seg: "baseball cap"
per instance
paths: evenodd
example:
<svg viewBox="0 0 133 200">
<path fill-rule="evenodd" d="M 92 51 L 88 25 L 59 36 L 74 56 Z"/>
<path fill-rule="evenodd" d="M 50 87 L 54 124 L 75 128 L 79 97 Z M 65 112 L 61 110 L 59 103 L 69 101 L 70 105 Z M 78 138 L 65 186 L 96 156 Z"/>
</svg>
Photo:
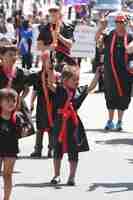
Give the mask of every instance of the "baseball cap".
<svg viewBox="0 0 133 200">
<path fill-rule="evenodd" d="M 59 11 L 60 9 L 60 7 L 56 4 L 51 4 L 48 9 L 49 13 L 51 10 L 55 10 Z"/>
</svg>

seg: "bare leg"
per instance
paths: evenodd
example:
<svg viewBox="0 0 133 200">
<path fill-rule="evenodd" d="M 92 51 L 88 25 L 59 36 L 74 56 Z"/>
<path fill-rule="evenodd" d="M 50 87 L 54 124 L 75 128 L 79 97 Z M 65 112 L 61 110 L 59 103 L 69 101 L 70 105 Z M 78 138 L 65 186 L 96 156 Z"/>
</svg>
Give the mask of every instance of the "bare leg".
<svg viewBox="0 0 133 200">
<path fill-rule="evenodd" d="M 4 185 L 4 200 L 9 200 L 10 198 L 12 187 L 12 174 L 15 162 L 16 159 L 14 158 L 8 158 L 4 159 L 3 175 Z"/>
<path fill-rule="evenodd" d="M 61 164 L 61 159 L 54 159 L 53 163 L 54 161 L 54 173 L 55 177 L 60 176 L 60 172 Z"/>
<path fill-rule="evenodd" d="M 120 110 L 117 110 L 118 114 L 118 120 L 116 125 L 116 129 L 117 131 L 121 131 L 122 129 L 122 122 L 124 111 Z"/>
<path fill-rule="evenodd" d="M 75 178 L 77 167 L 78 162 L 76 161 L 70 161 L 70 172 L 69 177 L 67 183 L 67 185 L 72 186 L 76 185 L 75 184 Z"/>
<path fill-rule="evenodd" d="M 60 181 L 60 171 L 61 163 L 61 159 L 54 159 L 53 163 L 54 165 L 54 176 L 52 180 L 51 179 L 51 183 L 55 185 L 59 183 L 60 183 L 61 179 Z"/>
<path fill-rule="evenodd" d="M 123 117 L 124 111 L 120 110 L 116 111 L 118 112 L 118 121 L 122 121 Z"/>
<path fill-rule="evenodd" d="M 75 177 L 77 166 L 78 162 L 74 161 L 71 161 L 69 162 L 70 166 L 70 173 L 69 177 L 74 179 Z"/>
<path fill-rule="evenodd" d="M 109 120 L 112 121 L 114 117 L 114 110 L 108 110 Z"/>
</svg>

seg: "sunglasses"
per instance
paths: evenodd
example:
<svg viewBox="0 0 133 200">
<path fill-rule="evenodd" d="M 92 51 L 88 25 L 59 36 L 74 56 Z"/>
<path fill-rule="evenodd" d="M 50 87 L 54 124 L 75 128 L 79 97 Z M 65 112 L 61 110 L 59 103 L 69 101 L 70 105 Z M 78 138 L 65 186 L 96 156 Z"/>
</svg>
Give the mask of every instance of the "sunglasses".
<svg viewBox="0 0 133 200">
<path fill-rule="evenodd" d="M 51 13 L 55 13 L 59 11 L 56 9 L 52 9 L 48 11 Z"/>
<path fill-rule="evenodd" d="M 118 25 L 118 23 L 121 24 L 125 24 L 125 22 L 121 21 L 115 21 Z"/>
</svg>

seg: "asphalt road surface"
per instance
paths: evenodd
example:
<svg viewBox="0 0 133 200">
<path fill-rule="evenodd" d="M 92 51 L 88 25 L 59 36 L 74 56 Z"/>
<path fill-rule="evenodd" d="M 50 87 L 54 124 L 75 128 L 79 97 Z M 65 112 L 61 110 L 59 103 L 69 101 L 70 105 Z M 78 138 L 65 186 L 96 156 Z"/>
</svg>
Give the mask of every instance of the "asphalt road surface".
<svg viewBox="0 0 133 200">
<path fill-rule="evenodd" d="M 13 190 L 11 200 L 50 200 L 54 199 L 63 200 L 73 199 L 80 200 L 133 200 L 133 100 L 131 103 L 129 108 L 125 114 L 123 126 L 124 130 L 121 133 L 113 131 L 108 133 L 103 130 L 107 117 L 107 113 L 103 94 L 90 93 L 87 97 L 79 111 L 80 116 L 84 124 L 90 146 L 90 151 L 85 153 L 81 153 L 80 156 L 76 179 L 76 187 L 70 187 L 66 186 L 69 170 L 68 166 L 67 155 L 64 156 L 62 164 L 61 175 L 61 184 L 55 187 L 51 186 L 49 183 L 53 175 L 53 170 L 52 159 L 46 159 L 47 149 L 47 134 L 44 135 L 44 140 L 43 157 L 40 159 L 31 159 L 29 154 L 33 151 L 35 140 L 35 136 L 33 136 L 20 140 L 20 151 L 19 158 L 16 163 L 13 175 Z M 81 84 L 89 83 L 94 74 L 89 73 L 90 69 L 90 65 L 83 61 L 81 72 Z M 0 177 L 0 195 L 3 191 L 2 177 Z M 26 102 L 30 102 L 28 98 Z"/>
</svg>

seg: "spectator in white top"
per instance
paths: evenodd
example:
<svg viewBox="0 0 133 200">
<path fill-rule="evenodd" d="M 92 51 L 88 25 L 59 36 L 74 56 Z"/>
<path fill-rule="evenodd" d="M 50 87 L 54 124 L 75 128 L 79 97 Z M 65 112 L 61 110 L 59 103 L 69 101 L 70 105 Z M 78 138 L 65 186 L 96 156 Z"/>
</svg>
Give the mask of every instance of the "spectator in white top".
<svg viewBox="0 0 133 200">
<path fill-rule="evenodd" d="M 6 22 L 6 27 L 8 36 L 9 35 L 13 37 L 11 38 L 15 38 L 15 31 L 13 23 L 12 18 L 8 18 Z"/>
</svg>

